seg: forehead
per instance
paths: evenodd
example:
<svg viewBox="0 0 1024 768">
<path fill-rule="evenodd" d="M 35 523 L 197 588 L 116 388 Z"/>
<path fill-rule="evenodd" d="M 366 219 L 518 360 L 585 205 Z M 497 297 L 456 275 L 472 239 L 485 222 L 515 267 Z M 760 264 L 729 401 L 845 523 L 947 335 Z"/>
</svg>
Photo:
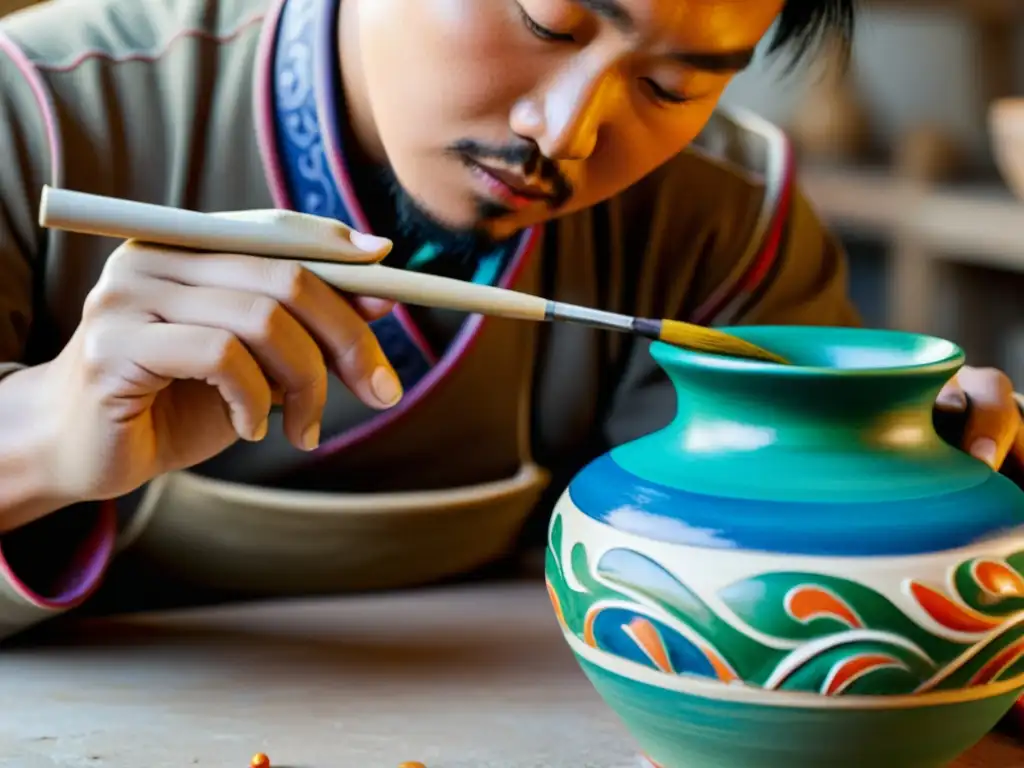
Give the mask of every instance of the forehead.
<svg viewBox="0 0 1024 768">
<path fill-rule="evenodd" d="M 569 3 L 622 25 L 632 24 L 642 36 L 669 41 L 679 47 L 696 51 L 738 50 L 755 46 L 769 29 L 782 8 L 783 0 L 546 0 L 553 3 Z"/>
</svg>

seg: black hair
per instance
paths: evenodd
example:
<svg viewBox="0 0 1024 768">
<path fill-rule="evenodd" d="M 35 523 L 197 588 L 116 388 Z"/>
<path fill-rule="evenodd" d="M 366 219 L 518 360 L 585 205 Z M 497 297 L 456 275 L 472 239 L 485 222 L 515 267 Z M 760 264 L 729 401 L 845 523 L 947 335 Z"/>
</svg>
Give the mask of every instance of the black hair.
<svg viewBox="0 0 1024 768">
<path fill-rule="evenodd" d="M 768 49 L 769 54 L 773 54 L 785 48 L 791 51 L 790 67 L 797 64 L 817 45 L 828 39 L 838 42 L 843 49 L 844 57 L 848 58 L 852 46 L 856 16 L 856 0 L 786 0 L 777 22 L 776 31 Z"/>
</svg>

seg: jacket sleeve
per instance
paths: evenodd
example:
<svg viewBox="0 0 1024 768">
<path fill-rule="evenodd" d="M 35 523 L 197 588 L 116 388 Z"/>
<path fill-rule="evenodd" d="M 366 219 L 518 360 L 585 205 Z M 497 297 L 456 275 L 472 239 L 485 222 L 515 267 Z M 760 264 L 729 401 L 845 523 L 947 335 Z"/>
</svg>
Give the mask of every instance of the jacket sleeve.
<svg viewBox="0 0 1024 768">
<path fill-rule="evenodd" d="M 790 181 L 768 226 L 758 226 L 758 212 L 764 192 L 734 172 L 709 162 L 695 163 L 691 158 L 659 181 L 659 190 L 653 196 L 654 220 L 650 222 L 642 270 L 657 270 L 657 278 L 635 278 L 633 283 L 656 295 L 654 302 L 639 296 L 636 305 L 665 313 L 657 315 L 707 325 L 860 325 L 860 318 L 847 293 L 847 266 L 845 253 L 837 238 L 825 229 L 815 211 L 794 182 Z M 620 374 L 606 413 L 600 415 L 607 445 L 617 445 L 637 438 L 668 423 L 676 411 L 674 390 L 648 352 L 649 344 L 637 341 L 618 364 Z M 674 201 L 671 215 L 658 214 L 668 199 Z"/>
<path fill-rule="evenodd" d="M 5 377 L 17 371 L 28 361 L 35 295 L 42 290 L 41 263 L 45 247 L 43 234 L 37 224 L 38 204 L 43 185 L 54 179 L 54 113 L 42 81 L 20 49 L 0 30 L 0 267 L 0 391 Z M 83 603 L 100 582 L 113 553 L 118 525 L 113 502 L 70 507 L 0 537 L 0 640 Z"/>
</svg>

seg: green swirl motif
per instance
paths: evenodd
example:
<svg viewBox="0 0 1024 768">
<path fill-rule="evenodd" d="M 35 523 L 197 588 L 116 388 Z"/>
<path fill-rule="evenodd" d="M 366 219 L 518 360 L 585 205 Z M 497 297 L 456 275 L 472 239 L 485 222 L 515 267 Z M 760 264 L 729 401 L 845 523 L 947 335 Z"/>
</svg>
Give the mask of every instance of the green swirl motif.
<svg viewBox="0 0 1024 768">
<path fill-rule="evenodd" d="M 583 543 L 572 546 L 567 563 L 563 561 L 563 521 L 560 514 L 552 518 L 546 562 L 548 592 L 562 628 L 593 648 L 668 675 L 695 675 L 729 683 L 739 681 L 765 689 L 836 695 L 907 695 L 966 688 L 1013 680 L 1024 674 L 1024 551 L 1004 559 L 974 558 L 957 565 L 954 576 L 955 593 L 913 580 L 903 585 L 918 605 L 945 633 L 928 630 L 877 591 L 847 579 L 802 572 L 770 572 L 736 582 L 723 588 L 717 596 L 732 614 L 731 621 L 719 616 L 694 592 L 651 558 L 628 548 L 612 548 L 593 564 Z M 565 575 L 570 573 L 581 588 L 570 587 Z"/>
</svg>

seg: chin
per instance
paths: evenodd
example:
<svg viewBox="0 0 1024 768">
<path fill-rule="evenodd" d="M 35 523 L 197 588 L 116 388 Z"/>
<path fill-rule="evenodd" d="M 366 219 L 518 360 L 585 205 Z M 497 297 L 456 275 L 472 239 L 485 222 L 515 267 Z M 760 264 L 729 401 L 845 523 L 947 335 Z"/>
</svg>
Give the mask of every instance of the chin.
<svg viewBox="0 0 1024 768">
<path fill-rule="evenodd" d="M 533 220 L 526 222 L 508 219 L 510 220 L 504 220 L 490 221 L 480 224 L 478 228 L 486 233 L 492 240 L 497 241 L 507 240 L 521 233 L 530 227 L 542 222 Z"/>
</svg>

